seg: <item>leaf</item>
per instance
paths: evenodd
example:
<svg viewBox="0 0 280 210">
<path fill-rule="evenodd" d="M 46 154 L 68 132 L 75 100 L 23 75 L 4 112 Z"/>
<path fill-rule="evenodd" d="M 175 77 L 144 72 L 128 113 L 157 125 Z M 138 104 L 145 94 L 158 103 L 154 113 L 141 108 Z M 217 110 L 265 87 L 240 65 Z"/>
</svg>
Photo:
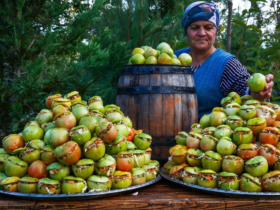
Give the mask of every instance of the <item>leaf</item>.
<svg viewBox="0 0 280 210">
<path fill-rule="evenodd" d="M 256 52 L 260 49 L 255 47 L 254 47 L 250 47 L 245 50 L 250 51 Z"/>
<path fill-rule="evenodd" d="M 246 12 L 247 14 L 248 12 L 246 9 L 242 11 L 242 16 L 245 16 Z"/>
<path fill-rule="evenodd" d="M 273 101 L 274 104 L 276 104 L 280 105 L 280 100 L 276 100 L 278 101 Z"/>
<path fill-rule="evenodd" d="M 257 52 L 257 54 L 259 57 L 262 51 L 262 49 L 260 47 Z"/>
<path fill-rule="evenodd" d="M 276 29 L 279 29 L 280 28 L 280 24 L 277 24 Z"/>
<path fill-rule="evenodd" d="M 251 60 L 252 61 L 257 62 L 257 59 L 253 57 L 249 57 L 248 59 L 247 57 L 247 60 Z"/>
<path fill-rule="evenodd" d="M 261 71 L 262 74 L 265 75 L 269 74 L 269 72 L 267 71 Z"/>
<path fill-rule="evenodd" d="M 280 49 L 280 46 L 279 45 L 275 45 L 272 47 L 267 49 L 268 54 L 269 53 L 272 53 Z"/>
<path fill-rule="evenodd" d="M 247 28 L 250 28 L 255 31 L 261 34 L 262 32 L 260 29 L 253 25 L 247 25 Z"/>
<path fill-rule="evenodd" d="M 280 83 L 280 78 L 274 78 L 273 81 L 275 83 Z"/>
<path fill-rule="evenodd" d="M 184 29 L 180 29 L 182 30 L 178 30 L 176 34 L 177 35 L 182 34 L 180 33 L 184 33 Z"/>
<path fill-rule="evenodd" d="M 245 44 L 243 40 L 239 40 L 238 43 L 240 45 L 241 45 Z"/>
<path fill-rule="evenodd" d="M 246 28 L 246 24 L 243 22 L 239 20 L 232 20 L 232 22 L 242 26 L 242 27 Z"/>
<path fill-rule="evenodd" d="M 261 69 L 263 67 L 262 63 L 258 60 L 256 62 L 257 66 Z M 264 72 L 261 73 L 266 74 Z"/>
<path fill-rule="evenodd" d="M 258 2 L 268 2 L 265 0 L 248 0 L 253 3 Z"/>
<path fill-rule="evenodd" d="M 255 9 L 249 9 L 249 11 L 250 13 L 257 12 L 259 11 Z"/>
<path fill-rule="evenodd" d="M 257 72 L 256 71 L 254 67 L 246 66 L 245 67 L 249 72 L 253 73 Z"/>
</svg>

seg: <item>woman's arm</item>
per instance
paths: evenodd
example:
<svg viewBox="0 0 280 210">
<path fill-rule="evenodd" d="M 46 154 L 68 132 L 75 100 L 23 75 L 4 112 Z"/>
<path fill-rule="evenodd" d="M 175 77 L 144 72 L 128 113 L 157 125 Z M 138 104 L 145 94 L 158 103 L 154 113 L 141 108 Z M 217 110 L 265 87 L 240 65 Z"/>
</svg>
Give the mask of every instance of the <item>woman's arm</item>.
<svg viewBox="0 0 280 210">
<path fill-rule="evenodd" d="M 273 75 L 271 74 L 266 75 L 267 85 L 266 85 L 264 90 L 260 92 L 254 92 L 248 88 L 247 83 L 247 81 L 250 77 L 250 75 L 246 69 L 240 62 L 237 58 L 234 58 L 230 59 L 225 67 L 221 81 L 220 85 L 222 91 L 225 96 L 229 94 L 231 92 L 236 92 L 241 96 L 248 94 L 253 96 L 256 100 L 262 101 L 271 97 L 271 95 L 272 89 L 274 85 L 273 80 Z"/>
<path fill-rule="evenodd" d="M 241 96 L 245 95 L 249 93 L 249 89 L 246 83 L 246 82 L 250 77 L 250 75 L 246 69 L 240 62 L 237 58 L 233 57 L 235 58 L 230 59 L 226 65 L 221 79 L 220 86 L 223 93 L 226 97 L 230 92 L 235 92 L 239 94 Z"/>
</svg>

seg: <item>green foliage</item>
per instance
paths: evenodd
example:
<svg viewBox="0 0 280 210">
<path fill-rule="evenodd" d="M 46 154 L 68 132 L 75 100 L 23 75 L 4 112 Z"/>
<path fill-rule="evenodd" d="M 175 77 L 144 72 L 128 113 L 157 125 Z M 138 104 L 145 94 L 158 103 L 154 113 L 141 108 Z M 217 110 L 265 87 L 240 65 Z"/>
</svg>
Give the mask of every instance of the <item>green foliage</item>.
<svg viewBox="0 0 280 210">
<path fill-rule="evenodd" d="M 272 17 L 270 12 L 268 17 L 261 11 L 259 2 L 268 2 L 266 1 L 262 1 L 250 0 L 251 4 L 251 8 L 247 10 L 243 10 L 241 15 L 237 13 L 233 15 L 232 35 L 232 43 L 231 52 L 236 55 L 251 74 L 258 72 L 260 72 L 265 75 L 270 74 L 274 75 L 274 87 L 272 97 L 271 97 L 274 103 L 280 103 L 279 93 L 280 87 L 280 70 L 279 66 L 280 62 L 280 47 L 278 34 L 277 27 L 273 34 L 271 31 L 264 30 L 267 25 L 272 23 L 266 19 Z M 248 23 L 253 19 L 255 24 Z M 226 40 L 224 34 L 224 43 Z M 277 20 L 275 16 L 272 18 Z"/>
<path fill-rule="evenodd" d="M 27 121 L 33 120 L 38 112 L 45 107 L 45 100 L 48 95 L 57 93 L 66 94 L 73 90 L 79 90 L 83 96 L 96 94 L 96 92 L 88 92 L 93 89 L 85 88 L 89 83 L 101 74 L 104 74 L 104 69 L 111 70 L 111 66 L 107 61 L 110 56 L 106 49 L 101 48 L 100 44 L 94 36 L 88 44 L 81 42 L 90 36 L 87 32 L 94 28 L 94 21 L 100 18 L 98 10 L 103 6 L 102 1 L 96 1 L 94 7 L 90 10 L 78 1 L 72 1 L 71 3 L 67 1 L 44 1 L 40 4 L 33 1 L 23 1 L 19 0 L 14 2 L 6 1 L 1 5 L 1 16 L 6 18 L 0 20 L 3 27 L 0 28 L 1 62 L 1 85 L 0 83 L 1 97 L 0 106 L 3 110 L 0 115 L 1 121 L 1 125 L 6 129 L 10 129 L 14 132 L 20 132 Z M 103 97 L 107 95 L 106 88 L 102 88 Z M 103 83 L 109 86 L 110 80 Z M 80 12 L 73 14 L 73 11 Z"/>
<path fill-rule="evenodd" d="M 64 1 L 56 0 L 42 0 L 38 1 L 28 0 L 1 0 L 0 5 L 0 65 L 0 120 L 0 130 L 16 133 L 20 132 L 27 122 L 35 119 L 37 113 L 45 107 L 45 100 L 47 96 L 59 93 L 64 95 L 74 90 L 79 91 L 82 97 L 86 102 L 92 95 L 100 95 L 103 99 L 105 104 L 114 103 L 115 99 L 118 81 L 122 66 L 127 63 L 133 48 L 145 45 L 155 47 L 161 42 L 169 42 L 174 51 L 189 46 L 181 25 L 182 18 L 187 5 L 195 0 L 182 0 L 178 1 L 172 0 L 95 0 L 93 6 L 81 0 Z M 276 19 L 275 14 L 270 13 L 264 18 L 260 4 L 265 1 L 252 1 L 252 7 L 248 10 L 244 10 L 242 14 L 234 13 L 233 20 L 232 53 L 238 56 L 243 65 L 251 72 L 273 73 L 275 77 L 275 88 L 273 98 L 278 104 L 279 96 L 275 93 L 280 89 L 279 66 L 279 22 L 275 32 L 259 30 Z M 220 7 L 221 20 L 222 20 L 215 44 L 216 47 L 225 48 L 227 9 Z M 252 17 L 256 20 L 252 23 L 247 20 Z M 222 4 L 226 6 L 227 0 L 221 0 Z"/>
<path fill-rule="evenodd" d="M 185 46 L 185 40 L 181 30 L 181 21 L 186 5 L 186 1 L 166 1 L 166 5 L 159 1 L 130 0 L 125 1 L 119 0 L 96 0 L 92 6 L 77 0 L 72 1 L 44 0 L 39 2 L 30 0 L 19 0 L 13 1 L 5 0 L 0 3 L 1 8 L 0 15 L 6 18 L 0 19 L 0 71 L 1 81 L 0 85 L 1 97 L 0 106 L 3 110 L 0 114 L 2 130 L 19 133 L 27 122 L 35 119 L 37 113 L 45 107 L 45 100 L 47 96 L 59 93 L 64 95 L 74 90 L 79 91 L 83 99 L 87 101 L 92 95 L 100 95 L 106 104 L 115 102 L 115 98 L 118 80 L 121 73 L 121 67 L 127 63 L 133 48 L 144 45 L 155 46 L 163 41 L 171 43 L 173 48 Z"/>
</svg>

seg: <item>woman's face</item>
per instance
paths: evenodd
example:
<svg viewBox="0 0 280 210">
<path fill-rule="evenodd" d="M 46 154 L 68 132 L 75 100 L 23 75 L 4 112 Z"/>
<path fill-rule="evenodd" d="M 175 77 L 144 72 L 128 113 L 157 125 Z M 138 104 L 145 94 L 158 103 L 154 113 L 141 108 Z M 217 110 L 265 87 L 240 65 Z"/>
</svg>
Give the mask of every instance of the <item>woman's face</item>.
<svg viewBox="0 0 280 210">
<path fill-rule="evenodd" d="M 208 21 L 203 20 L 199 20 L 194 22 L 187 28 L 186 34 L 190 44 L 190 48 L 196 51 L 206 51 L 212 48 L 215 41 L 216 32 L 216 28 L 213 23 Z"/>
</svg>

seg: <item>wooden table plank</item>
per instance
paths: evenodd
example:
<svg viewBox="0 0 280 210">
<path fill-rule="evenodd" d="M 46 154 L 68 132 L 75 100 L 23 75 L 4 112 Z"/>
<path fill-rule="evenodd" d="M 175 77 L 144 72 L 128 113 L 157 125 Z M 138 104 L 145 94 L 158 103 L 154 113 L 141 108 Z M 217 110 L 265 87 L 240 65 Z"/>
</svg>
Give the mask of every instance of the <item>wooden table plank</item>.
<svg viewBox="0 0 280 210">
<path fill-rule="evenodd" d="M 88 200 L 70 201 L 40 201 L 19 199 L 15 197 L 2 195 L 0 197 L 0 209 L 53 209 L 73 209 L 77 210 L 84 209 L 100 209 L 104 210 L 121 209 L 178 209 L 185 209 L 189 208 L 196 209 L 220 210 L 218 209 L 235 210 L 248 209 L 252 210 L 278 209 L 280 208 L 280 199 L 276 198 L 235 198 L 225 197 L 191 191 L 166 180 L 162 180 L 154 185 L 143 188 L 137 191 L 137 196 L 131 193 L 105 198 Z"/>
</svg>

